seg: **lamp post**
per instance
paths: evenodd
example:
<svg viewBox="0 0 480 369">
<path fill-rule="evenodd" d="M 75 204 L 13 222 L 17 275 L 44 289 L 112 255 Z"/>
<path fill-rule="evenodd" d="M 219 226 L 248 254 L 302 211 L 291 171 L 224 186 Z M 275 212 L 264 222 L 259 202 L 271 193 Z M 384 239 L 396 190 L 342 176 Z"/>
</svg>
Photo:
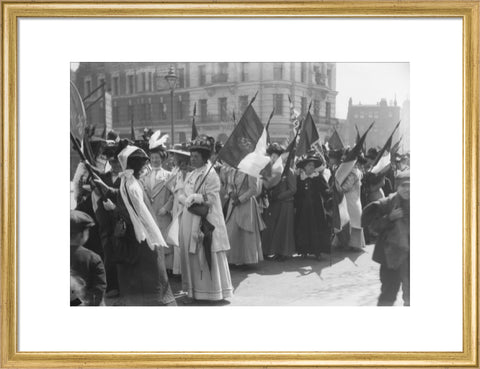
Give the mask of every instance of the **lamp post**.
<svg viewBox="0 0 480 369">
<path fill-rule="evenodd" d="M 171 145 L 173 148 L 174 142 L 174 114 L 173 110 L 174 104 L 173 105 L 174 91 L 176 86 L 177 78 L 175 71 L 173 66 L 170 66 L 169 70 L 165 78 L 169 86 L 170 90 L 170 99 L 171 121 Z"/>
</svg>

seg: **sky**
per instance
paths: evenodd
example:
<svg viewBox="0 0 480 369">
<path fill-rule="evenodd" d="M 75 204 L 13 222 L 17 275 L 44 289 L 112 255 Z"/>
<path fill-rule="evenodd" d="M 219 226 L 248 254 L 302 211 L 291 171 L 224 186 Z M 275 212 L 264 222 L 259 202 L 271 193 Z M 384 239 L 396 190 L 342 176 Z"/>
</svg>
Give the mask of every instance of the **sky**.
<svg viewBox="0 0 480 369">
<path fill-rule="evenodd" d="M 346 119 L 348 108 L 348 101 L 351 96 L 354 104 L 375 104 L 384 98 L 389 102 L 394 100 L 396 95 L 397 103 L 401 106 L 406 99 L 409 99 L 410 89 L 410 80 L 409 63 L 337 63 L 336 74 L 336 89 L 338 93 L 336 100 L 336 117 L 342 119 Z"/>
</svg>

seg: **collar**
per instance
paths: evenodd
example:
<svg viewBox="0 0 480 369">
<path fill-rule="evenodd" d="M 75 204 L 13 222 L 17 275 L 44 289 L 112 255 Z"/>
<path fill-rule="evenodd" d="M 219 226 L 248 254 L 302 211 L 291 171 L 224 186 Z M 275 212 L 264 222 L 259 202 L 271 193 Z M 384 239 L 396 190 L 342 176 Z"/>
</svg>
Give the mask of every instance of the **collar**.
<svg viewBox="0 0 480 369">
<path fill-rule="evenodd" d="M 311 174 L 309 175 L 305 175 L 307 174 L 302 170 L 300 174 L 301 181 L 302 180 L 304 180 L 308 178 L 314 178 L 319 176 L 321 174 L 317 171 L 315 171 Z"/>
</svg>

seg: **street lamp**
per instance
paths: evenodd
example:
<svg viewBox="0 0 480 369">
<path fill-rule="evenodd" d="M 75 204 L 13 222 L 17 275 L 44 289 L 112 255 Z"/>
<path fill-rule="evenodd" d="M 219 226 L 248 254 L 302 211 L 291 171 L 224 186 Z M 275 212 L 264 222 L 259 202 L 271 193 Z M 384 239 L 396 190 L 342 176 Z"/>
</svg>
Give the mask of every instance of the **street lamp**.
<svg viewBox="0 0 480 369">
<path fill-rule="evenodd" d="M 171 124 L 171 145 L 173 148 L 174 142 L 174 117 L 173 106 L 174 91 L 176 86 L 177 78 L 173 66 L 170 66 L 168 73 L 165 77 L 170 89 L 170 96 Z"/>
</svg>

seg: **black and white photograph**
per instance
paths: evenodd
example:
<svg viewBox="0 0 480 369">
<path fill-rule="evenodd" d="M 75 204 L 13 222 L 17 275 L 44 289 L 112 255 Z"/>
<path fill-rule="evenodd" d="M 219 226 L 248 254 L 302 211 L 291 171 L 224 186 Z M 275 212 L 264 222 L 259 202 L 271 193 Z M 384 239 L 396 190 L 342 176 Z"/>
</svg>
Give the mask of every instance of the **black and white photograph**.
<svg viewBox="0 0 480 369">
<path fill-rule="evenodd" d="M 70 62 L 70 306 L 343 306 L 410 306 L 410 64 L 406 62 L 195 62 Z"/>
</svg>

